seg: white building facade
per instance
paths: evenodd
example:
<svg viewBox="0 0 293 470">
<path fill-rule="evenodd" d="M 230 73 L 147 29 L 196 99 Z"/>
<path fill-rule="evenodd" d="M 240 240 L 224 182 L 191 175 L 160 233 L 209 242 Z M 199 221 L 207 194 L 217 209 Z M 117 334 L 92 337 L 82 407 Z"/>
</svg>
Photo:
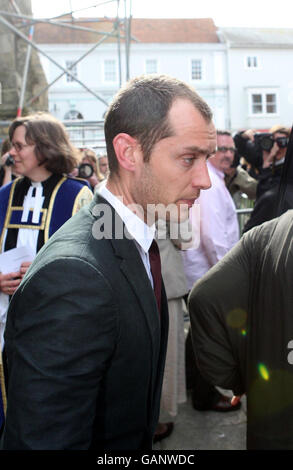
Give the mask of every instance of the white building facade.
<svg viewBox="0 0 293 470">
<path fill-rule="evenodd" d="M 154 42 L 132 41 L 130 48 L 129 71 L 129 79 L 145 73 L 153 73 L 166 74 L 183 80 L 193 86 L 208 103 L 213 110 L 216 126 L 223 129 L 229 124 L 228 91 L 226 60 L 226 46 L 220 42 L 216 33 L 216 28 L 212 23 L 214 30 L 214 39 L 206 43 L 202 37 L 200 42 L 196 42 L 196 30 L 192 42 L 173 42 L 166 42 L 168 38 L 164 41 Z M 62 121 L 80 116 L 86 121 L 98 121 L 103 119 L 108 104 L 120 87 L 126 80 L 126 62 L 125 45 L 121 42 L 119 55 L 116 42 L 102 44 L 73 67 L 71 72 L 91 90 L 102 98 L 103 102 L 86 90 L 70 76 L 65 74 L 49 88 L 49 111 Z M 44 36 L 39 47 L 66 69 L 93 47 L 93 43 L 44 43 Z M 49 84 L 63 72 L 42 55 L 41 60 Z M 180 23 L 184 26 L 182 22 L 190 20 L 163 20 Z M 145 20 L 149 23 L 154 20 Z"/>
<path fill-rule="evenodd" d="M 241 129 L 248 129 L 267 130 L 275 124 L 280 124 L 291 127 L 293 120 L 293 30 L 277 29 L 223 28 L 220 32 L 223 41 L 227 47 L 227 72 L 229 88 L 229 104 L 230 128 L 234 131 Z"/>
<path fill-rule="evenodd" d="M 227 28 L 217 29 L 211 19 L 195 20 L 171 20 L 133 19 L 133 38 L 131 42 L 129 60 L 129 78 L 146 73 L 162 73 L 181 79 L 193 86 L 208 103 L 213 111 L 215 124 L 218 129 L 229 129 L 233 131 L 251 128 L 261 130 L 268 129 L 275 124 L 292 125 L 293 115 L 293 30 L 273 30 L 238 28 Z M 102 121 L 109 102 L 127 78 L 125 46 L 121 41 L 118 54 L 118 45 L 116 41 L 102 43 L 91 52 L 87 53 L 93 46 L 93 40 L 78 42 L 77 32 L 73 43 L 62 41 L 62 35 L 51 39 L 46 44 L 46 33 L 41 36 L 38 46 L 65 68 L 69 67 L 81 57 L 86 56 L 71 69 L 72 74 L 87 86 L 87 90 L 70 76 L 65 74 L 49 88 L 49 111 L 62 121 L 79 118 L 85 121 Z M 63 72 L 42 55 L 41 60 L 49 84 Z"/>
</svg>

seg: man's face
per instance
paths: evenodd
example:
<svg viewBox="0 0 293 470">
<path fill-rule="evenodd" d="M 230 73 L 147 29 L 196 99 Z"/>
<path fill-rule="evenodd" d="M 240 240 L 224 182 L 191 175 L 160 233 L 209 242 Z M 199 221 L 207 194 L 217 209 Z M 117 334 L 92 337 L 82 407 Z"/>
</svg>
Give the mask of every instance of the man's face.
<svg viewBox="0 0 293 470">
<path fill-rule="evenodd" d="M 173 135 L 159 141 L 154 145 L 148 162 L 143 161 L 143 156 L 141 151 L 139 163 L 133 182 L 133 199 L 144 208 L 144 215 L 154 216 L 152 205 L 160 205 L 162 209 L 157 212 L 156 218 L 165 218 L 180 221 L 188 218 L 188 210 L 199 196 L 201 189 L 208 189 L 211 185 L 206 163 L 207 158 L 215 152 L 216 144 L 216 132 L 213 123 L 207 123 L 189 100 L 177 99 L 173 104 L 169 112 L 169 120 L 170 126 L 173 131 Z M 170 205 L 175 209 L 171 216 L 163 209 Z"/>
<path fill-rule="evenodd" d="M 107 175 L 109 169 L 108 165 L 108 161 L 107 157 L 100 157 L 98 161 L 99 163 L 99 168 L 100 172 L 104 175 Z"/>
<path fill-rule="evenodd" d="M 217 150 L 216 155 L 212 157 L 210 161 L 213 166 L 224 173 L 229 170 L 232 164 L 234 159 L 235 149 L 234 141 L 232 136 L 226 135 L 217 135 Z"/>
</svg>

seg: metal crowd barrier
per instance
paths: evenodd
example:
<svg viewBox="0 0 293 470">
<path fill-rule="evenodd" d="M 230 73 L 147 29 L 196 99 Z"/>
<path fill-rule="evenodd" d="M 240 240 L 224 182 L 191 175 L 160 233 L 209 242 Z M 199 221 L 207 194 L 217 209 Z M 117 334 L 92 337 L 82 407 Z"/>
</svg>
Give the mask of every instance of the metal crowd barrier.
<svg viewBox="0 0 293 470">
<path fill-rule="evenodd" d="M 236 211 L 238 218 L 240 234 L 241 234 L 246 223 L 250 217 L 250 215 L 253 210 L 253 208 L 249 207 L 251 208 L 240 208 L 236 209 Z"/>
</svg>

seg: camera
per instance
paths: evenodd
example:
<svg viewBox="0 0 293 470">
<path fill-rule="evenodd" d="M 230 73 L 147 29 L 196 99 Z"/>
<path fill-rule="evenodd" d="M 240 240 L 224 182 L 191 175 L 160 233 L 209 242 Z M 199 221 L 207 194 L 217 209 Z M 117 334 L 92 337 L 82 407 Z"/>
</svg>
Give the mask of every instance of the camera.
<svg viewBox="0 0 293 470">
<path fill-rule="evenodd" d="M 11 166 L 14 165 L 14 160 L 13 158 L 9 153 L 8 156 L 5 162 L 6 167 L 7 166 Z"/>
<path fill-rule="evenodd" d="M 257 133 L 255 134 L 254 135 L 254 139 L 256 146 L 258 146 L 264 151 L 270 152 L 274 144 L 274 140 L 272 134 L 268 133 Z"/>
<path fill-rule="evenodd" d="M 243 131 L 235 134 L 234 139 L 235 146 L 240 156 L 244 157 L 247 162 L 254 168 L 258 169 L 262 167 L 263 158 L 262 157 L 262 149 L 260 145 L 260 138 L 257 138 L 257 141 L 253 141 L 243 136 Z M 263 134 L 258 134 L 261 135 Z"/>
<path fill-rule="evenodd" d="M 93 175 L 94 171 L 93 166 L 87 163 L 83 163 L 79 165 L 78 170 L 78 177 L 85 179 L 87 179 L 91 177 Z"/>
</svg>

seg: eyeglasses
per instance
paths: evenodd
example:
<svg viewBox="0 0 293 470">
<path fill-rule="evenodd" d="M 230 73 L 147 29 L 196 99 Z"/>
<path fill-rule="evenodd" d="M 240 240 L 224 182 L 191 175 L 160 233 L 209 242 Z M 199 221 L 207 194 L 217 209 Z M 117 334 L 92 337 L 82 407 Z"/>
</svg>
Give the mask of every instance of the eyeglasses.
<svg viewBox="0 0 293 470">
<path fill-rule="evenodd" d="M 26 147 L 33 146 L 28 144 L 23 144 L 16 142 L 17 143 L 12 143 L 12 147 L 14 147 L 17 152 L 20 152 L 22 150 L 24 150 L 22 149 Z"/>
<path fill-rule="evenodd" d="M 287 147 L 289 142 L 289 138 L 287 137 L 279 137 L 275 139 L 274 138 L 274 142 L 276 142 L 279 148 L 285 148 Z"/>
<path fill-rule="evenodd" d="M 222 146 L 224 147 L 217 147 L 217 151 L 225 153 L 229 151 L 233 153 L 237 152 L 236 151 L 236 148 L 234 147 L 228 147 Z"/>
</svg>

